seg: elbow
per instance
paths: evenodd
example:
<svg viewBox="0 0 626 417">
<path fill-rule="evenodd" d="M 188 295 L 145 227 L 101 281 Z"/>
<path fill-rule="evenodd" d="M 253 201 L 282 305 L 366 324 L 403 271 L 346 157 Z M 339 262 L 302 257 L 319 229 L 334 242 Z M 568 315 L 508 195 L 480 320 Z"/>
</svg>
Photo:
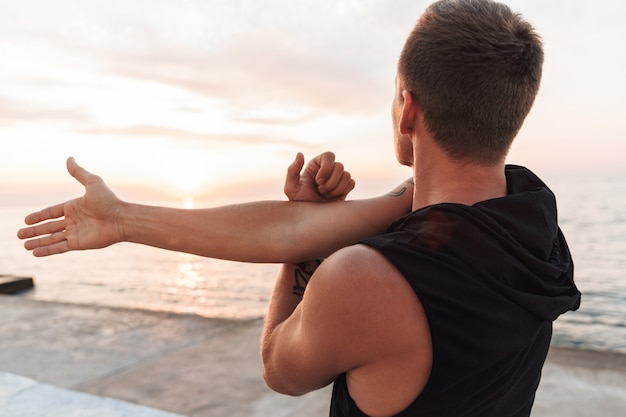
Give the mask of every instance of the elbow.
<svg viewBox="0 0 626 417">
<path fill-rule="evenodd" d="M 281 394 L 295 397 L 303 395 L 307 393 L 297 389 L 291 384 L 290 384 L 276 371 L 264 364 L 263 369 L 263 377 L 266 384 L 270 389 L 276 392 Z"/>
<path fill-rule="evenodd" d="M 264 381 L 268 388 L 278 393 L 291 396 L 300 396 L 305 394 L 308 392 L 298 388 L 297 381 L 290 381 L 290 373 L 283 368 L 277 358 L 272 355 L 273 350 L 266 344 L 264 344 L 261 349 L 262 353 L 263 375 Z"/>
</svg>

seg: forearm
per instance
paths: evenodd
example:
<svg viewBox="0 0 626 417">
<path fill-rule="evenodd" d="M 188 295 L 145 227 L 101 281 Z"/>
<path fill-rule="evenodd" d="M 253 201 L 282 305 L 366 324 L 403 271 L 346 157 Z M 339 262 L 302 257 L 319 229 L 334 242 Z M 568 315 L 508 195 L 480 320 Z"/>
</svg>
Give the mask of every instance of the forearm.
<svg viewBox="0 0 626 417">
<path fill-rule="evenodd" d="M 262 338 L 262 345 L 269 348 L 269 340 L 276 327 L 290 317 L 302 300 L 308 282 L 321 261 L 316 260 L 296 264 L 284 263 L 280 269 L 273 290 L 264 324 L 264 330 Z"/>
<path fill-rule="evenodd" d="M 193 210 L 128 204 L 122 209 L 119 221 L 124 241 L 141 244 L 214 258 L 248 262 L 279 262 L 278 254 L 285 245 L 284 241 L 292 234 L 294 220 L 298 211 L 297 203 L 269 201 L 224 206 L 220 207 Z"/>
<path fill-rule="evenodd" d="M 279 272 L 273 291 L 265 321 L 261 341 L 261 354 L 263 365 L 263 374 L 267 385 L 275 391 L 291 395 L 299 395 L 305 393 L 293 388 L 293 386 L 281 371 L 285 365 L 281 363 L 281 349 L 286 348 L 281 341 L 291 337 L 294 333 L 292 328 L 285 328 L 285 321 L 293 315 L 296 323 L 299 312 L 295 312 L 302 300 L 305 288 L 309 280 L 322 261 L 310 261 L 297 264 L 283 264 Z"/>
<path fill-rule="evenodd" d="M 324 258 L 333 252 L 358 240 L 381 232 L 386 225 L 410 210 L 410 205 L 406 196 L 391 193 L 377 198 L 344 202 L 318 203 L 274 201 L 257 202 L 204 209 L 191 210 L 124 204 L 119 220 L 125 241 L 137 243 L 214 258 L 248 262 L 296 263 L 309 259 Z"/>
</svg>

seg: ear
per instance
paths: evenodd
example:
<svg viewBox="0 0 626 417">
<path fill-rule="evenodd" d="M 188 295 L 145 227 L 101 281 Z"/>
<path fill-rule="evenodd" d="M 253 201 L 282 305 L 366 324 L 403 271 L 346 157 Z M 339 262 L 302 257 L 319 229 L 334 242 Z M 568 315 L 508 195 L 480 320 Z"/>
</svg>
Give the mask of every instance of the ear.
<svg viewBox="0 0 626 417">
<path fill-rule="evenodd" d="M 412 133 L 415 127 L 418 117 L 419 110 L 418 105 L 414 98 L 412 93 L 407 90 L 402 90 L 403 102 L 403 106 L 400 120 L 399 125 L 399 129 L 401 134 L 408 134 Z"/>
</svg>

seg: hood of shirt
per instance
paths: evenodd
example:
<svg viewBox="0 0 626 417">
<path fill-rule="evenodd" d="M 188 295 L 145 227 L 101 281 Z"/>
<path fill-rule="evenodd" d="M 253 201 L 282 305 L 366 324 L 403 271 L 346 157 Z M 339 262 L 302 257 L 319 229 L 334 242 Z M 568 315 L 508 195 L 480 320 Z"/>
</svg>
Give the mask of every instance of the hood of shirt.
<svg viewBox="0 0 626 417">
<path fill-rule="evenodd" d="M 471 206 L 459 204 L 444 203 L 426 207 L 399 219 L 390 226 L 389 231 L 407 228 L 412 229 L 421 242 L 426 242 L 433 250 L 430 254 L 444 254 L 466 269 L 471 270 L 488 285 L 519 306 L 546 320 L 553 320 L 568 310 L 575 310 L 579 307 L 581 295 L 574 283 L 574 264 L 564 236 L 558 225 L 556 199 L 551 190 L 535 175 L 524 167 L 508 165 L 505 171 L 507 180 L 507 196 L 483 201 Z"/>
</svg>

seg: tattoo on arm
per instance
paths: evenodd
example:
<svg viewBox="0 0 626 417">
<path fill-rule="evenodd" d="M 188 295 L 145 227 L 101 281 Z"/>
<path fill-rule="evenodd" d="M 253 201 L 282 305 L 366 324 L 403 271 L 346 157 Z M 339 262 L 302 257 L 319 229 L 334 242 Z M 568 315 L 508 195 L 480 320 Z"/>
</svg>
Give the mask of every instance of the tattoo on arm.
<svg viewBox="0 0 626 417">
<path fill-rule="evenodd" d="M 295 270 L 294 275 L 294 279 L 293 294 L 298 296 L 303 297 L 306 287 L 312 275 L 322 262 L 322 260 L 311 260 L 313 261 L 308 261 L 297 264 Z"/>
<path fill-rule="evenodd" d="M 407 191 L 407 187 L 400 187 L 402 188 L 398 188 L 388 193 L 387 192 L 387 196 L 396 197 L 398 197 L 402 195 Z"/>
<path fill-rule="evenodd" d="M 410 185 L 404 186 L 400 186 L 395 189 L 387 194 L 387 196 L 395 197 L 399 197 L 403 195 L 408 189 L 410 187 L 414 186 L 414 182 L 413 178 L 411 178 L 404 182 L 406 183 L 403 184 L 410 184 Z"/>
</svg>

